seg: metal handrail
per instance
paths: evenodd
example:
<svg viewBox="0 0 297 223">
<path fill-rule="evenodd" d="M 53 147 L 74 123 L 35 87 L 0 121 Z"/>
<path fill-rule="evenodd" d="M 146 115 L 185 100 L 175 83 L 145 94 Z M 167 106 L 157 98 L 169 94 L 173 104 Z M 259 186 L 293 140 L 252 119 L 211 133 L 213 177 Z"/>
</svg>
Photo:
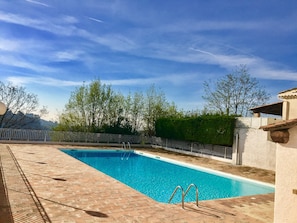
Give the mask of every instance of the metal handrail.
<svg viewBox="0 0 297 223">
<path fill-rule="evenodd" d="M 126 146 L 125 142 L 122 142 L 122 149 L 125 150 L 126 150 Z M 123 152 L 123 154 L 121 156 L 121 160 L 124 160 L 125 156 L 125 152 Z"/>
<path fill-rule="evenodd" d="M 182 207 L 184 210 L 184 201 L 185 197 L 188 193 L 191 188 L 194 187 L 195 187 L 196 197 L 196 206 L 199 207 L 198 202 L 198 195 L 199 195 L 198 191 L 198 187 L 194 184 L 193 183 L 189 185 L 186 191 L 184 191 L 182 187 L 180 185 L 176 187 L 171 196 L 168 202 L 169 204 L 175 195 L 178 189 L 180 189 L 182 193 Z"/>
<path fill-rule="evenodd" d="M 122 142 L 122 149 L 124 150 L 128 150 L 127 152 L 123 152 L 123 154 L 121 158 L 123 161 L 126 157 L 126 160 L 128 160 L 130 156 L 131 151 L 130 153 L 129 150 L 131 150 L 131 147 L 130 142 L 127 142 L 128 149 L 127 149 L 126 144 L 125 142 Z"/>
<path fill-rule="evenodd" d="M 182 187 L 181 186 L 177 186 L 173 192 L 168 202 L 169 204 L 175 195 L 178 189 L 180 189 L 182 193 L 182 208 L 184 208 L 184 191 Z"/>
<path fill-rule="evenodd" d="M 127 141 L 128 149 L 131 150 L 131 146 L 129 141 L 128 143 Z"/>
<path fill-rule="evenodd" d="M 127 142 L 128 148 L 130 151 L 130 153 L 129 151 L 126 159 L 127 160 L 128 160 L 130 156 L 131 152 L 131 147 L 130 142 Z"/>
<path fill-rule="evenodd" d="M 184 194 L 184 199 L 185 197 L 189 191 L 192 187 L 195 187 L 196 197 L 196 206 L 199 207 L 198 200 L 199 192 L 198 191 L 198 187 L 194 184 L 193 183 L 189 185 L 185 193 Z"/>
</svg>

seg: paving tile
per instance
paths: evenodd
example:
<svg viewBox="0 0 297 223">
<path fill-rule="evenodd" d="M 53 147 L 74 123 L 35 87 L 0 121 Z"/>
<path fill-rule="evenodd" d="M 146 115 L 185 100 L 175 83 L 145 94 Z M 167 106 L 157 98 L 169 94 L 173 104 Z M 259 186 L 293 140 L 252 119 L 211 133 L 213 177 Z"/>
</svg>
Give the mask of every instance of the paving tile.
<svg viewBox="0 0 297 223">
<path fill-rule="evenodd" d="M 30 194 L 24 184 L 24 180 L 15 166 L 14 162 L 5 151 L 8 145 L 20 167 L 49 218 L 49 222 L 58 223 L 65 222 L 69 223 L 118 222 L 153 223 L 176 222 L 180 223 L 185 222 L 213 222 L 217 223 L 224 222 L 257 222 L 268 223 L 273 221 L 274 194 L 262 195 L 210 201 L 201 201 L 198 208 L 194 203 L 186 203 L 184 210 L 180 204 L 167 204 L 159 203 L 106 175 L 67 155 L 59 150 L 59 145 L 28 145 L 14 144 L 6 145 L 0 144 L 0 154 L 4 168 L 9 196 L 10 205 L 15 222 L 47 222 L 40 217 L 39 211 Z M 157 150 L 148 150 L 148 152 L 183 161 L 188 161 L 192 164 L 203 165 L 207 162 L 208 167 L 223 169 L 230 169 L 239 172 L 235 167 L 227 168 L 228 164 L 198 159 Z M 274 182 L 274 174 L 268 171 L 265 181 Z M 258 178 L 255 171 L 250 171 L 252 177 Z M 258 173 L 263 175 L 263 169 Z M 248 169 L 242 169 L 246 173 Z"/>
</svg>

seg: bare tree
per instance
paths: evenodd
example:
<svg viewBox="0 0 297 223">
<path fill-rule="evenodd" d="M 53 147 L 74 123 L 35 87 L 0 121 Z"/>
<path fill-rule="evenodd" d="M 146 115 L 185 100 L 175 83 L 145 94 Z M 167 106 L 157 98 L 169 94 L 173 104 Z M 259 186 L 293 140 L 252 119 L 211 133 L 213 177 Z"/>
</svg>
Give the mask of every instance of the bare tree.
<svg viewBox="0 0 297 223">
<path fill-rule="evenodd" d="M 5 128 L 27 128 L 29 124 L 36 123 L 37 119 L 39 123 L 40 115 L 33 115 L 33 112 L 37 110 L 38 106 L 38 99 L 36 94 L 28 93 L 24 87 L 15 86 L 11 83 L 6 84 L 0 81 L 0 100 L 6 105 L 7 109 L 6 113 L 0 117 L 0 127 Z"/>
<path fill-rule="evenodd" d="M 228 74 L 214 83 L 210 81 L 204 82 L 204 91 L 205 93 L 203 97 L 207 102 L 207 105 L 205 106 L 205 110 L 212 112 L 224 114 L 229 115 L 236 115 L 247 116 L 250 108 L 264 104 L 269 100 L 270 96 L 265 90 L 264 88 L 260 86 L 256 78 L 252 78 L 249 73 L 245 65 L 241 65 L 235 69 L 232 73 Z"/>
</svg>

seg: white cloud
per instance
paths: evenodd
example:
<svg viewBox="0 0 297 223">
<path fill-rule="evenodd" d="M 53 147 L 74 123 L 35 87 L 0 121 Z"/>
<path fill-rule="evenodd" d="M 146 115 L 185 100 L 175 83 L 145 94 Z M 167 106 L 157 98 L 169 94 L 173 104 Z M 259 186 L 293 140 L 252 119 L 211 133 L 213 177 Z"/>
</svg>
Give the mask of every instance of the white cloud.
<svg viewBox="0 0 297 223">
<path fill-rule="evenodd" d="M 64 16 L 63 15 L 62 20 L 67 24 L 68 23 L 69 24 L 73 24 L 78 23 L 78 19 L 72 16 L 66 16 L 68 15 Z"/>
<path fill-rule="evenodd" d="M 208 55 L 206 56 L 216 57 L 216 55 L 214 54 L 203 50 L 197 49 L 191 47 L 190 50 L 191 50 L 204 54 Z"/>
<path fill-rule="evenodd" d="M 183 47 L 165 44 L 154 44 L 151 51 L 143 55 L 151 56 L 152 58 L 161 59 L 183 63 L 202 64 L 217 65 L 223 68 L 228 71 L 232 71 L 236 66 L 242 65 L 246 65 L 250 71 L 251 75 L 260 78 L 264 79 L 287 80 L 297 80 L 297 73 L 296 71 L 284 68 L 282 66 L 270 61 L 268 61 L 263 58 L 252 55 L 246 53 L 242 50 L 237 49 L 228 47 L 233 49 L 229 53 L 227 48 L 223 48 L 217 44 L 210 44 L 206 40 L 203 45 L 201 42 L 202 49 L 200 48 L 190 46 L 188 49 L 189 50 L 183 49 L 187 47 L 186 45 Z"/>
<path fill-rule="evenodd" d="M 106 46 L 113 50 L 122 51 L 127 51 L 135 48 L 135 42 L 126 36 L 119 34 L 108 34 L 104 36 L 98 36 L 87 31 L 83 29 L 78 28 L 72 23 L 76 23 L 78 21 L 74 17 L 68 16 L 64 16 L 56 19 L 46 18 L 32 19 L 25 16 L 21 16 L 16 14 L 7 13 L 0 11 L 0 21 L 5 21 L 5 22 L 17 24 L 45 31 L 61 36 L 75 36 L 84 38 L 92 42 L 98 43 L 102 45 Z"/>
<path fill-rule="evenodd" d="M 51 7 L 47 4 L 43 3 L 39 1 L 31 0 L 24 0 L 26 1 L 33 4 L 40 5 L 46 7 Z"/>
<path fill-rule="evenodd" d="M 271 62 L 259 57 L 244 54 L 230 55 L 225 55 L 221 53 L 217 53 L 217 54 L 206 51 L 204 51 L 197 49 L 192 49 L 197 52 L 206 55 L 207 59 L 205 60 L 210 64 L 217 64 L 229 70 L 234 69 L 235 66 L 242 65 L 246 65 L 252 75 L 258 78 L 266 79 L 283 80 L 290 80 L 297 81 L 297 71 L 294 71 L 279 67 L 276 63 Z"/>
<path fill-rule="evenodd" d="M 190 80 L 193 82 L 195 82 L 195 76 L 197 76 L 197 73 L 193 74 L 189 73 L 182 73 L 178 74 L 173 74 L 156 77 L 141 78 L 119 79 L 114 79 L 110 80 L 104 79 L 100 80 L 102 83 L 114 86 L 138 86 L 156 84 L 160 85 L 165 83 L 173 85 L 181 85 L 185 84 Z M 35 84 L 46 86 L 61 87 L 71 87 L 80 86 L 84 83 L 87 84 L 91 81 L 70 81 L 54 78 L 42 76 L 8 76 L 6 80 L 16 85 L 23 85 L 21 86 Z M 198 78 L 196 81 L 199 81 Z"/>
<path fill-rule="evenodd" d="M 180 20 L 177 22 L 172 22 L 169 24 L 159 23 L 160 26 L 154 27 L 155 32 L 157 30 L 160 32 L 167 32 L 190 33 L 196 32 L 215 31 L 242 31 L 257 32 L 266 30 L 291 31 L 296 30 L 296 23 L 290 22 L 296 20 L 296 16 L 293 17 L 284 17 L 280 20 L 281 19 L 268 19 L 256 20 L 252 19 L 248 20 L 237 20 L 239 21 L 231 20 L 218 20 L 215 18 L 212 20 L 199 20 L 201 21 L 193 20 Z"/>
<path fill-rule="evenodd" d="M 117 51 L 132 51 L 130 50 L 135 49 L 138 47 L 136 43 L 131 39 L 130 39 L 127 37 L 120 34 L 108 34 L 108 35 L 92 38 L 92 40 L 96 41 L 96 42 L 105 46 L 107 46 L 111 49 Z"/>
<path fill-rule="evenodd" d="M 6 80 L 16 85 L 23 85 L 36 84 L 46 86 L 61 87 L 66 86 L 64 87 L 73 86 L 81 86 L 83 82 L 79 81 L 75 82 L 76 81 L 69 81 L 53 78 L 41 76 L 25 76 L 27 77 L 21 76 L 10 76 L 6 78 Z"/>
<path fill-rule="evenodd" d="M 6 38 L 1 38 L 0 36 L 0 51 L 9 51 L 14 52 L 20 49 L 21 46 L 19 42 L 12 40 L 10 40 Z"/>
<path fill-rule="evenodd" d="M 297 81 L 297 71 L 295 71 L 287 69 L 274 68 L 274 66 L 268 66 L 264 64 L 266 63 L 260 64 L 262 63 L 258 63 L 255 67 L 251 67 L 251 73 L 256 74 L 254 75 L 258 78 L 276 80 L 284 80 Z"/>
<path fill-rule="evenodd" d="M 72 50 L 74 51 L 68 50 L 70 51 L 60 51 L 56 53 L 55 54 L 53 60 L 59 61 L 62 62 L 78 60 L 80 60 L 82 56 L 80 56 L 84 53 L 82 51 L 78 51 Z"/>
<path fill-rule="evenodd" d="M 176 86 L 179 85 L 183 85 L 187 83 L 190 81 L 193 83 L 197 81 L 198 82 L 200 81 L 197 77 L 197 73 L 173 73 L 171 74 L 164 75 L 160 75 L 157 77 L 137 78 L 127 79 L 123 79 L 105 80 L 101 80 L 103 83 L 112 85 L 113 86 L 136 86 L 147 85 L 156 84 L 162 86 L 160 85 L 168 84 Z"/>
<path fill-rule="evenodd" d="M 182 21 L 168 26 L 161 22 L 159 27 L 151 29 L 142 28 L 130 30 L 130 33 L 102 32 L 104 35 L 97 35 L 91 32 L 86 29 L 82 29 L 76 26 L 79 21 L 74 16 L 67 16 L 47 17 L 35 19 L 17 14 L 6 13 L 0 11 L 0 20 L 7 22 L 18 24 L 45 31 L 61 36 L 73 36 L 83 38 L 93 43 L 93 47 L 97 43 L 108 47 L 114 51 L 126 52 L 134 56 L 172 61 L 180 63 L 188 63 L 206 65 L 217 65 L 227 70 L 232 70 L 236 66 L 242 64 L 246 64 L 254 76 L 264 78 L 296 80 L 296 72 L 289 69 L 281 69 L 265 59 L 237 51 L 237 49 L 232 52 L 227 51 L 221 47 L 215 42 L 197 35 L 193 36 L 192 31 L 221 30 L 258 30 L 262 27 L 270 27 L 278 23 L 274 21 L 252 21 L 247 22 L 239 21 Z M 52 52 L 56 50 L 52 48 L 50 60 L 57 61 L 69 61 L 78 60 L 82 58 L 83 51 L 79 49 L 78 43 L 74 49 L 61 49 L 56 53 Z M 47 71 L 51 68 L 41 65 L 37 65 L 19 58 L 11 57 L 4 59 L 5 56 L 0 57 L 0 63 L 20 67 L 31 69 L 35 71 Z M 150 83 L 154 83 L 161 80 L 161 78 L 150 78 L 146 79 L 138 78 L 127 80 L 113 80 L 110 84 L 117 85 L 128 85 Z M 15 51 L 19 50 L 20 44 L 12 41 L 1 42 L 0 38 L 0 50 L 9 51 Z M 173 31 L 178 33 L 167 40 L 162 42 L 162 34 L 169 32 Z M 102 20 L 92 17 L 87 17 L 88 19 L 102 24 Z M 191 34 L 186 37 L 179 35 L 186 32 Z M 42 58 L 42 55 L 32 54 L 32 51 L 27 51 L 32 55 Z M 29 0 L 27 1 L 37 4 L 42 2 Z M 175 80 L 172 78 L 167 79 L 171 83 Z M 53 73 L 58 70 L 52 68 Z M 39 52 L 45 52 L 40 48 Z M 91 46 L 88 42 L 86 45 Z M 98 61 L 98 58 L 93 59 Z"/>
<path fill-rule="evenodd" d="M 0 20 L 6 22 L 15 24 L 19 24 L 22 25 L 35 27 L 43 25 L 40 21 L 29 18 L 23 16 L 15 15 L 17 14 L 8 13 L 0 11 Z"/>
<path fill-rule="evenodd" d="M 87 17 L 88 19 L 99 23 L 104 23 L 102 20 L 91 17 Z"/>
<path fill-rule="evenodd" d="M 0 55 L 0 64 L 2 64 L 6 66 L 29 69 L 33 71 L 40 72 L 53 72 L 58 71 L 54 68 L 50 67 L 38 64 L 39 63 L 32 63 L 22 59 L 23 58 L 7 55 Z"/>
<path fill-rule="evenodd" d="M 58 35 L 66 35 L 66 36 L 75 34 L 77 30 L 75 26 L 72 25 L 76 21 L 74 17 L 64 16 L 57 18 L 50 18 L 46 17 L 37 19 L 32 19 L 25 16 L 20 15 L 16 14 L 8 13 L 1 11 L 0 12 L 0 21 L 21 25 L 32 28 L 49 32 Z"/>
</svg>

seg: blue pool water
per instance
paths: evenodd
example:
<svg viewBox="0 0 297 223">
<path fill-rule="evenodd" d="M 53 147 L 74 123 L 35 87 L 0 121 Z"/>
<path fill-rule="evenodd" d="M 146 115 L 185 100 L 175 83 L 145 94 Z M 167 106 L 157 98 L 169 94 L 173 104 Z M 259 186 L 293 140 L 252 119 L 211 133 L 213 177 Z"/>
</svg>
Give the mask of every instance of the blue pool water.
<svg viewBox="0 0 297 223">
<path fill-rule="evenodd" d="M 241 196 L 261 194 L 270 193 L 274 192 L 274 188 L 268 185 L 256 183 L 256 182 L 230 176 L 222 176 L 195 169 L 190 168 L 165 161 L 161 158 L 155 158 L 139 154 L 132 151 L 128 152 L 124 152 L 119 150 L 76 150 L 62 149 L 62 151 L 79 160 L 116 179 L 159 202 L 167 203 L 174 190 L 179 184 L 185 191 L 190 184 L 194 183 L 198 187 L 199 193 L 199 200 L 208 200 Z M 189 193 L 184 200 L 188 202 L 195 201 L 195 190 L 194 188 L 189 191 Z M 181 194 L 178 190 L 171 203 L 181 203 Z"/>
</svg>

